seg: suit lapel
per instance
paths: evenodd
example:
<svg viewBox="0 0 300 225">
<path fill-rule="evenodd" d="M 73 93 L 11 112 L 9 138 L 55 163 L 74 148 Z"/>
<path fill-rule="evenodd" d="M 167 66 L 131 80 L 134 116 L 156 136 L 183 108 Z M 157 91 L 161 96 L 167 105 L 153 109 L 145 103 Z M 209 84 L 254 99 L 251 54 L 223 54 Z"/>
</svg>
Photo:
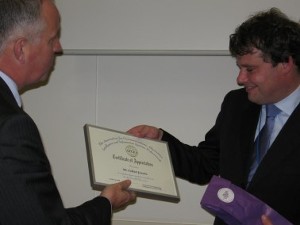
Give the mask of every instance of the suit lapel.
<svg viewBox="0 0 300 225">
<path fill-rule="evenodd" d="M 245 186 L 247 183 L 247 179 L 251 162 L 251 159 L 254 153 L 254 143 L 255 133 L 260 113 L 261 106 L 250 102 L 246 106 L 242 116 L 243 116 L 241 126 L 241 146 L 240 146 L 242 153 L 243 151 L 242 157 L 243 157 L 241 161 L 244 162 L 243 180 Z"/>
<path fill-rule="evenodd" d="M 6 104 L 15 109 L 18 110 L 20 109 L 11 91 L 7 85 L 1 77 L 0 78 L 0 104 Z"/>
</svg>

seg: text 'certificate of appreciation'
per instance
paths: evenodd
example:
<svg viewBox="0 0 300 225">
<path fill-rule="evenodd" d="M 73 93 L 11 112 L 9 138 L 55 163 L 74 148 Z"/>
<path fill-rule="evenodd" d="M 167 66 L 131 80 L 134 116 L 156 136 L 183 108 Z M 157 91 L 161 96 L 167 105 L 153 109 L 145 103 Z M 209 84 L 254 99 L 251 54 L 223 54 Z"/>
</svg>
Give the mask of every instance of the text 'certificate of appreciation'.
<svg viewBox="0 0 300 225">
<path fill-rule="evenodd" d="M 132 182 L 130 189 L 137 192 L 139 196 L 162 200 L 178 202 L 180 199 L 172 165 L 170 158 L 168 146 L 166 142 L 141 138 L 135 137 L 127 133 L 122 132 L 87 124 L 84 127 L 87 150 L 89 168 L 92 187 L 97 189 L 129 178 Z"/>
</svg>

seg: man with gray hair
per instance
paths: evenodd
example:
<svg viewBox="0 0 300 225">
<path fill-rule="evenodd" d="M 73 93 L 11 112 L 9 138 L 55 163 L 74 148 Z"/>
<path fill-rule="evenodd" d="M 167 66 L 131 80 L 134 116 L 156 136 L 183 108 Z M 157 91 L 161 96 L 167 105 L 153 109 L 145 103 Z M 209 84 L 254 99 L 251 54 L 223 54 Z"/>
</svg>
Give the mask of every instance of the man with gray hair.
<svg viewBox="0 0 300 225">
<path fill-rule="evenodd" d="M 99 196 L 77 207 L 65 209 L 53 178 L 48 160 L 36 125 L 27 113 L 23 111 L 19 92 L 38 82 L 47 80 L 50 72 L 53 68 L 56 54 L 61 54 L 62 48 L 59 40 L 60 34 L 60 16 L 53 0 L 0 0 L 0 225 L 90 225 L 111 224 L 112 209 L 118 209 L 125 206 L 135 200 L 136 196 L 134 192 L 129 191 L 130 179 L 106 187 Z"/>
</svg>

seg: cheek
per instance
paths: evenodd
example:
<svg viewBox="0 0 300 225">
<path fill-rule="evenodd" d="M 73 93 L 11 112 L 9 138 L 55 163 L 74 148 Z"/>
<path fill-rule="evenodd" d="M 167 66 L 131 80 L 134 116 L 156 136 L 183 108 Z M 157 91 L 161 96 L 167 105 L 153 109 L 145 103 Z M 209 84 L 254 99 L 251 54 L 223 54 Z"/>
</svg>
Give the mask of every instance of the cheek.
<svg viewBox="0 0 300 225">
<path fill-rule="evenodd" d="M 40 55 L 33 59 L 31 64 L 31 68 L 32 74 L 35 74 L 35 78 L 37 79 L 40 77 L 44 76 L 44 74 L 48 73 L 51 69 L 53 65 L 54 57 L 52 53 L 52 55 L 47 53 L 46 55 L 44 52 L 41 52 Z"/>
<path fill-rule="evenodd" d="M 265 77 L 258 80 L 257 80 L 260 92 L 265 96 L 271 96 L 278 91 L 279 88 L 281 84 L 281 82 L 278 82 L 275 78 L 274 80 L 274 75 L 273 77 L 269 77 L 265 76 Z"/>
<path fill-rule="evenodd" d="M 43 69 L 47 70 L 53 63 L 54 56 L 53 52 L 47 51 L 43 51 L 43 53 L 42 51 L 38 57 L 37 56 L 36 64 L 38 65 L 35 65 L 41 69 Z"/>
<path fill-rule="evenodd" d="M 258 84 L 256 85 L 264 84 L 268 79 L 264 74 L 258 73 L 260 74 L 254 74 L 251 76 L 249 76 L 249 80 L 253 83 Z"/>
</svg>

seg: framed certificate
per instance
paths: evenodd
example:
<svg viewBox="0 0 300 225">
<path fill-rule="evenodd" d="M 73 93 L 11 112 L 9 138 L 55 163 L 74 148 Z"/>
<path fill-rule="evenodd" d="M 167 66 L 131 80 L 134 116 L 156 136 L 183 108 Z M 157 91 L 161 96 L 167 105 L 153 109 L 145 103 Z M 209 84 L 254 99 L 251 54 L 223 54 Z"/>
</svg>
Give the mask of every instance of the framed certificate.
<svg viewBox="0 0 300 225">
<path fill-rule="evenodd" d="M 166 142 L 141 138 L 135 137 L 127 133 L 122 132 L 87 124 L 84 127 L 84 129 L 91 184 L 94 189 L 100 190 L 107 185 L 118 182 L 129 178 L 132 182 L 130 189 L 136 192 L 138 196 L 155 199 L 174 202 L 178 202 L 180 199 L 172 164 L 170 158 L 168 146 Z"/>
</svg>

